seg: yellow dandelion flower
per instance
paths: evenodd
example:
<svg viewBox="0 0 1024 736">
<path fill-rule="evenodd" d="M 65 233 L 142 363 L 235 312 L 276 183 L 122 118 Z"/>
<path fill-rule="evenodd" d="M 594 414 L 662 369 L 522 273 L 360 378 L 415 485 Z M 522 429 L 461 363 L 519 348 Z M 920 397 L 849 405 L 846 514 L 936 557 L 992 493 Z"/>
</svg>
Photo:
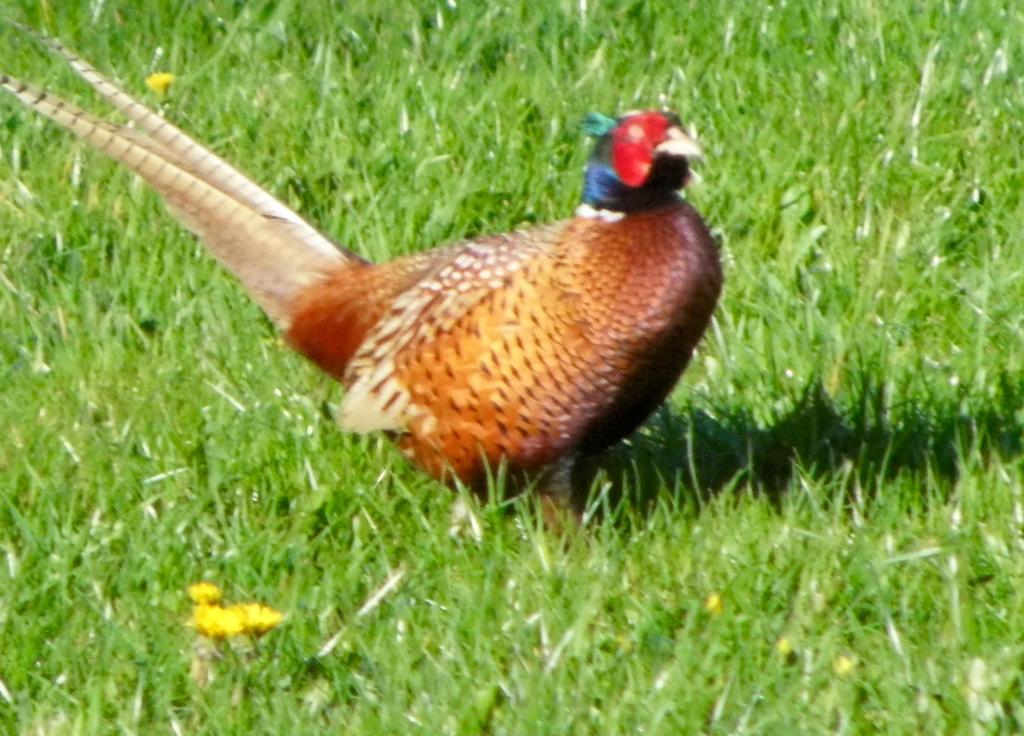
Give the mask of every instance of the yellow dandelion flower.
<svg viewBox="0 0 1024 736">
<path fill-rule="evenodd" d="M 793 645 L 787 637 L 783 636 L 778 639 L 775 646 L 776 651 L 785 658 L 788 658 L 793 652 Z"/>
<path fill-rule="evenodd" d="M 724 611 L 724 602 L 721 594 L 712 591 L 705 600 L 704 605 L 705 610 L 709 613 L 716 616 L 721 615 Z"/>
<path fill-rule="evenodd" d="M 240 635 L 246 632 L 246 628 L 244 616 L 236 607 L 224 608 L 218 605 L 200 604 L 194 607 L 191 623 L 202 635 L 212 639 L 222 639 Z"/>
<path fill-rule="evenodd" d="M 846 676 L 852 673 L 856 665 L 856 661 L 853 657 L 843 654 L 837 657 L 833 662 L 833 670 L 837 676 Z"/>
<path fill-rule="evenodd" d="M 165 96 L 169 88 L 174 82 L 176 78 L 174 74 L 166 72 L 157 72 L 149 75 L 144 82 L 154 93 L 161 97 Z"/>
<path fill-rule="evenodd" d="M 276 627 L 283 621 L 284 615 L 281 611 L 259 603 L 246 603 L 235 605 L 230 608 L 237 610 L 242 619 L 245 632 L 256 635 L 261 636 Z"/>
<path fill-rule="evenodd" d="M 208 605 L 218 603 L 222 598 L 222 592 L 220 588 L 214 584 L 206 581 L 202 581 L 188 586 L 187 591 L 189 597 L 196 605 Z"/>
</svg>

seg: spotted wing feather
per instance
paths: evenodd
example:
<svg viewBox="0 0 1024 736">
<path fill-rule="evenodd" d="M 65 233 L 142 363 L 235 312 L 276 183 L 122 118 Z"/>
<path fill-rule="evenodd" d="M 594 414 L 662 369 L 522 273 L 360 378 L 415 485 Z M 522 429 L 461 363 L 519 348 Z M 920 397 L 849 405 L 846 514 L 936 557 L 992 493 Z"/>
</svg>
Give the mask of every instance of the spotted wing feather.
<svg viewBox="0 0 1024 736">
<path fill-rule="evenodd" d="M 460 323 L 479 304 L 505 286 L 524 265 L 544 252 L 546 242 L 558 227 L 538 228 L 529 238 L 520 233 L 488 237 L 432 253 L 434 267 L 414 284 L 399 295 L 365 339 L 347 367 L 344 380 L 349 388 L 340 408 L 339 423 L 343 429 L 359 432 L 383 430 L 404 432 L 412 419 L 422 416 L 425 409 L 412 403 L 409 390 L 398 371 L 403 359 L 415 354 Z"/>
</svg>

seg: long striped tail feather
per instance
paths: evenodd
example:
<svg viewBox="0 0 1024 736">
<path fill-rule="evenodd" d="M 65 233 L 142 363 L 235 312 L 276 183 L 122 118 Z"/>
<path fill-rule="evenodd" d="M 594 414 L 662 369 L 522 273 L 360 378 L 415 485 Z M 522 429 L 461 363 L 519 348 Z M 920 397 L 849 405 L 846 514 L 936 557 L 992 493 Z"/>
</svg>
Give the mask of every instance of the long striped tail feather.
<svg viewBox="0 0 1024 736">
<path fill-rule="evenodd" d="M 200 238 L 216 258 L 239 278 L 246 290 L 282 329 L 287 329 L 295 295 L 347 262 L 366 262 L 351 252 L 340 248 L 283 203 L 246 176 L 134 98 L 56 40 L 36 36 L 65 59 L 72 69 L 107 101 L 133 123 L 134 128 L 111 123 L 41 89 L 0 72 L 0 87 L 31 109 L 43 115 L 143 178 L 165 201 L 173 215 Z"/>
</svg>

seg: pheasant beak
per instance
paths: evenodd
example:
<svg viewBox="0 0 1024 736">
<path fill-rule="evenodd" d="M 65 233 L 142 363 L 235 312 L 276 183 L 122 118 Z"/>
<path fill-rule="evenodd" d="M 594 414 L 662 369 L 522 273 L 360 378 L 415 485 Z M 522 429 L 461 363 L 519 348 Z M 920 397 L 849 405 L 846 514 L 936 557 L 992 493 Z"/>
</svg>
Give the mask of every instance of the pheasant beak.
<svg viewBox="0 0 1024 736">
<path fill-rule="evenodd" d="M 689 159 L 704 159 L 703 150 L 696 141 L 678 126 L 671 126 L 666 132 L 666 139 L 655 148 L 655 154 L 659 154 L 682 157 Z"/>
</svg>

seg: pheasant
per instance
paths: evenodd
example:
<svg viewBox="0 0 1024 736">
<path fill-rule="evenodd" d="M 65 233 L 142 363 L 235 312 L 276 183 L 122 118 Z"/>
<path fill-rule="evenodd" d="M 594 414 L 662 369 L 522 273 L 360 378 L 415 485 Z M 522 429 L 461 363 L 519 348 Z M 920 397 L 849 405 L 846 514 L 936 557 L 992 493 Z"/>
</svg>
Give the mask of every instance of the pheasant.
<svg viewBox="0 0 1024 736">
<path fill-rule="evenodd" d="M 572 219 L 508 233 L 484 236 L 376 265 L 339 246 L 250 179 L 139 102 L 55 40 L 43 39 L 104 99 L 132 122 L 131 127 L 110 123 L 48 93 L 2 74 L 0 87 L 137 174 L 162 196 L 173 215 L 200 238 L 279 327 L 288 344 L 346 387 L 337 420 L 344 431 L 387 433 L 405 456 L 436 479 L 483 493 L 490 473 L 504 466 L 512 477 L 530 479 L 550 499 L 573 505 L 572 468 L 578 459 L 598 453 L 631 433 L 662 403 L 679 378 L 711 318 L 723 281 L 717 247 L 699 213 L 678 193 L 691 178 L 690 161 L 702 152 L 673 113 L 655 110 L 627 113 L 616 119 L 591 113 L 583 126 L 597 141 L 585 170 L 582 202 Z"/>
</svg>

